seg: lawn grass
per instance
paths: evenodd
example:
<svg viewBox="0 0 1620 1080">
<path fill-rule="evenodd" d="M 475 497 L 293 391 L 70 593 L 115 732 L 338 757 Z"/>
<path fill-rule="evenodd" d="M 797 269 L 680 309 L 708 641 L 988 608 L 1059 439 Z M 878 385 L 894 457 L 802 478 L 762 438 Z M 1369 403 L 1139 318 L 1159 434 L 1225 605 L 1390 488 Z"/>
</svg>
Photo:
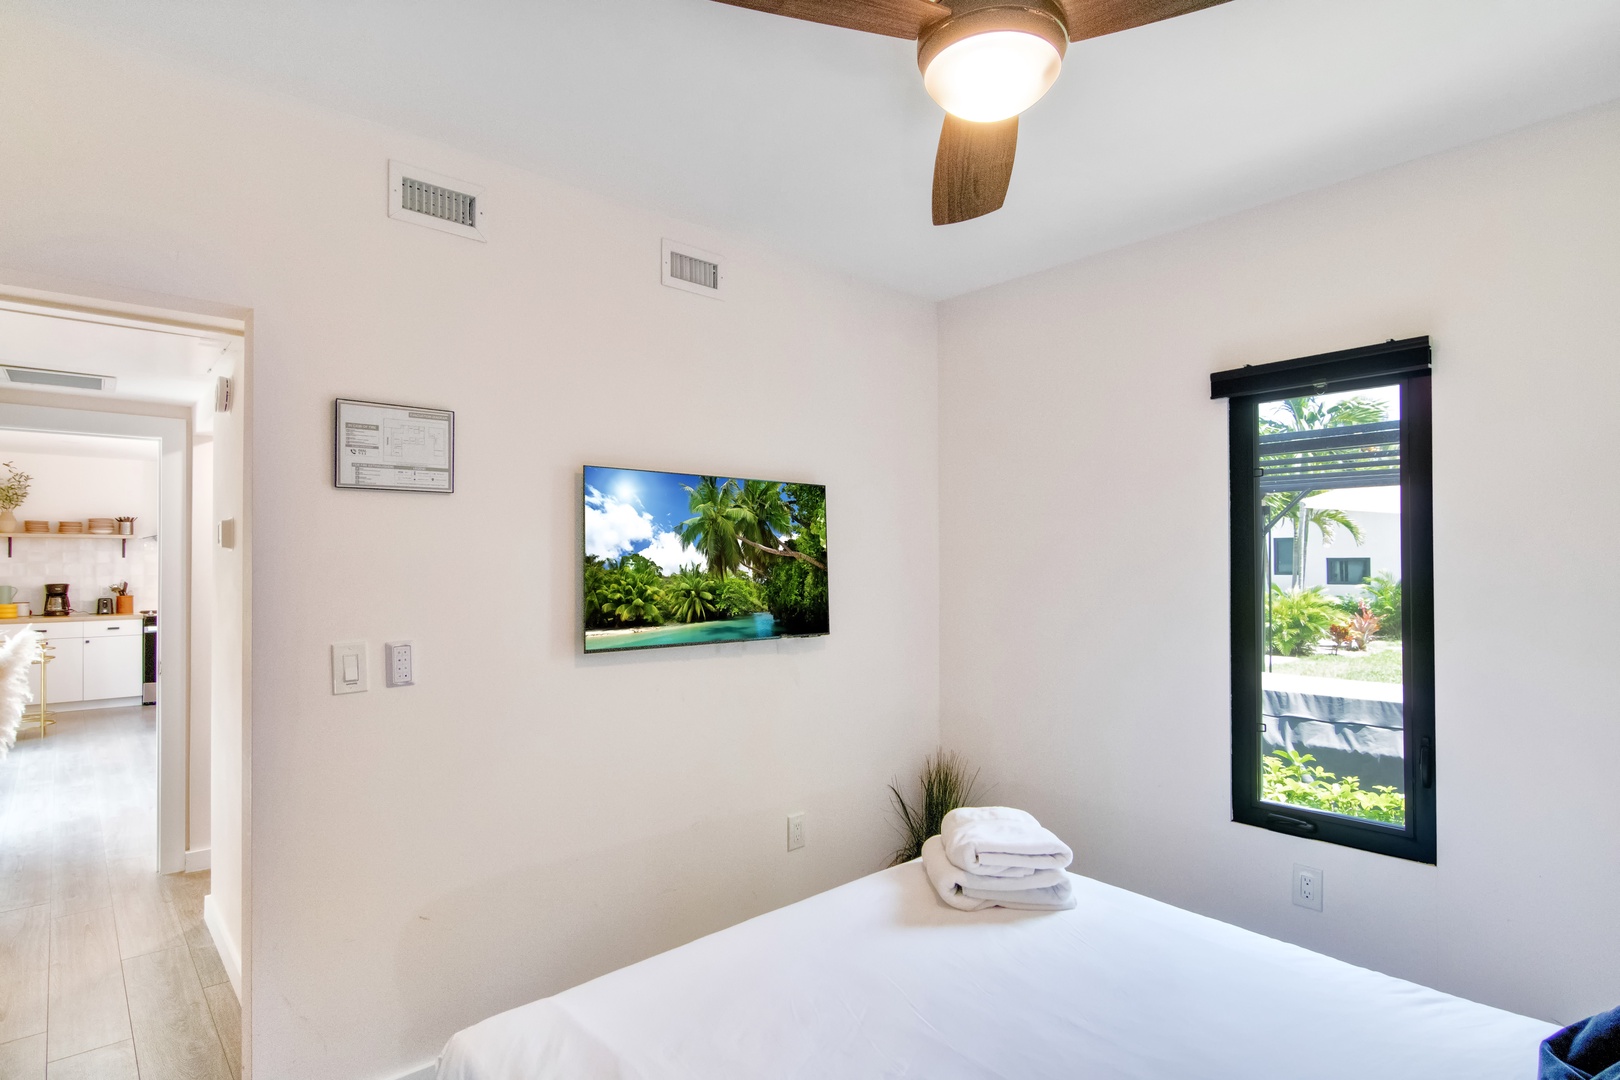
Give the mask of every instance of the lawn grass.
<svg viewBox="0 0 1620 1080">
<path fill-rule="evenodd" d="M 1402 651 L 1398 644 L 1376 642 L 1368 652 L 1342 651 L 1338 654 L 1324 653 L 1305 658 L 1272 657 L 1273 671 L 1284 674 L 1391 683 L 1402 683 Z"/>
</svg>

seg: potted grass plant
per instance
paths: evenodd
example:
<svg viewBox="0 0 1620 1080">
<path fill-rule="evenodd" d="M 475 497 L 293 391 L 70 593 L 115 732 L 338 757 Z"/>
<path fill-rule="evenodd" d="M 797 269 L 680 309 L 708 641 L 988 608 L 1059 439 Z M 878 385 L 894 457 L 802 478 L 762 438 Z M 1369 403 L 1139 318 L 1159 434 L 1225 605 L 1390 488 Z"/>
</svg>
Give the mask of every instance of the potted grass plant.
<svg viewBox="0 0 1620 1080">
<path fill-rule="evenodd" d="M 958 753 L 942 751 L 926 758 L 918 777 L 919 792 L 915 802 L 909 801 L 895 782 L 889 786 L 898 828 L 903 840 L 891 859 L 890 865 L 898 865 L 920 857 L 925 840 L 940 833 L 943 819 L 951 810 L 972 805 L 978 790 L 978 769 L 971 770 Z"/>
<path fill-rule="evenodd" d="M 22 531 L 13 511 L 24 502 L 28 494 L 32 479 L 31 475 L 21 471 L 11 462 L 4 462 L 3 467 L 10 473 L 5 480 L 0 483 L 0 534 L 8 534 Z"/>
</svg>

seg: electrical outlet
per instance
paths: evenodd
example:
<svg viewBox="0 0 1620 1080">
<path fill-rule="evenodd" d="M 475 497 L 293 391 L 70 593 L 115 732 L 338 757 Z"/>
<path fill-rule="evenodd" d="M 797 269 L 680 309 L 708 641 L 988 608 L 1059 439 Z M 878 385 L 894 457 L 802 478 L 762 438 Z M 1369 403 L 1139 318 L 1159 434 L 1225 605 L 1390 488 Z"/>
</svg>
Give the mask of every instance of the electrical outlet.
<svg viewBox="0 0 1620 1080">
<path fill-rule="evenodd" d="M 412 643 L 407 641 L 385 643 L 385 683 L 387 687 L 400 687 L 414 685 L 413 667 L 413 650 Z"/>
<path fill-rule="evenodd" d="M 332 691 L 333 695 L 363 692 L 368 691 L 366 665 L 366 645 L 363 641 L 331 645 L 332 681 Z"/>
<path fill-rule="evenodd" d="M 800 849 L 805 846 L 804 820 L 805 816 L 803 812 L 787 815 L 787 850 L 791 851 Z"/>
<path fill-rule="evenodd" d="M 1323 911 L 1323 876 L 1321 870 L 1294 863 L 1293 872 L 1293 904 L 1317 911 Z"/>
</svg>

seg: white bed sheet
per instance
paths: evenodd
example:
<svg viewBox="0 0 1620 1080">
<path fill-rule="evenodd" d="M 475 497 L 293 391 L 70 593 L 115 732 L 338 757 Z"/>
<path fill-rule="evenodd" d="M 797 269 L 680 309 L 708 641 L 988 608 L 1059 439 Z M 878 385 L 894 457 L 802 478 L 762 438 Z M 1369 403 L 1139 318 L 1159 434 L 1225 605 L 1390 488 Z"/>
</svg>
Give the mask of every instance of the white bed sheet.
<svg viewBox="0 0 1620 1080">
<path fill-rule="evenodd" d="M 1556 1027 L 1357 967 L 1075 875 L 1076 909 L 1055 913 L 953 911 L 935 897 L 917 862 L 866 877 L 477 1024 L 454 1035 L 441 1057 L 438 1080 L 857 1080 L 861 1078 L 1231 1080 L 1310 1077 L 1314 1080 L 1529 1080 L 1535 1076 L 1538 1044 Z"/>
</svg>

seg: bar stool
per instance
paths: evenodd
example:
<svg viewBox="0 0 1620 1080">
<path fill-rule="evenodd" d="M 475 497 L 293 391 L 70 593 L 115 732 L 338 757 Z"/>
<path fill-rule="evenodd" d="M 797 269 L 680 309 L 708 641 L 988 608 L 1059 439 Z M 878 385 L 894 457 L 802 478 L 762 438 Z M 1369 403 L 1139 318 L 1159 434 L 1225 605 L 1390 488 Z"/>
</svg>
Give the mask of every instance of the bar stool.
<svg viewBox="0 0 1620 1080">
<path fill-rule="evenodd" d="M 55 724 L 54 714 L 47 709 L 48 691 L 48 665 L 54 660 L 54 648 L 49 640 L 40 637 L 38 645 L 38 656 L 30 665 L 37 665 L 41 667 L 39 690 L 38 712 L 35 718 L 39 724 L 40 736 L 42 740 L 46 735 L 47 726 Z"/>
</svg>

